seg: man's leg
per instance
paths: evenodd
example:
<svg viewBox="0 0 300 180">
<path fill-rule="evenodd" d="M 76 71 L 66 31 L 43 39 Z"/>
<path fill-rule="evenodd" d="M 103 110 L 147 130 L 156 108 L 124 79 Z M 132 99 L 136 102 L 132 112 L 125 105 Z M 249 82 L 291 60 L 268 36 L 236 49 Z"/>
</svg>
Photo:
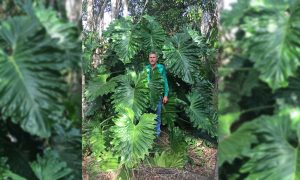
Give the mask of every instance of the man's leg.
<svg viewBox="0 0 300 180">
<path fill-rule="evenodd" d="M 157 115 L 156 122 L 157 120 L 156 129 L 156 133 L 157 137 L 159 137 L 161 130 L 160 131 L 161 119 L 161 115 L 162 103 L 162 99 L 161 97 L 157 104 L 156 115 Z"/>
</svg>

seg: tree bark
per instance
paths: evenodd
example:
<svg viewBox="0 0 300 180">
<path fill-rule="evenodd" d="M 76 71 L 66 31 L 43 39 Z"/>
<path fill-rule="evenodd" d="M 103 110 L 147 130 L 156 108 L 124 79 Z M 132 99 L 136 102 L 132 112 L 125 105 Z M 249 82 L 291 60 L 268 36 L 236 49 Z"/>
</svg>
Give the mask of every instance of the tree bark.
<svg viewBox="0 0 300 180">
<path fill-rule="evenodd" d="M 82 2 L 81 0 L 66 0 L 65 3 L 66 13 L 69 20 L 73 22 L 77 22 L 79 21 L 81 16 Z"/>
<path fill-rule="evenodd" d="M 119 14 L 120 4 L 120 0 L 111 0 L 111 11 L 112 9 L 111 14 L 111 19 L 113 20 L 117 18 Z"/>
<path fill-rule="evenodd" d="M 93 31 L 93 0 L 83 0 L 82 3 L 82 22 L 83 30 L 84 32 L 88 32 Z"/>
<path fill-rule="evenodd" d="M 128 16 L 128 0 L 122 0 L 123 11 L 123 15 L 124 17 Z"/>
<path fill-rule="evenodd" d="M 97 31 L 100 37 L 102 36 L 102 33 L 104 29 L 104 13 L 108 3 L 108 0 L 104 0 L 103 4 L 101 5 L 99 14 L 96 21 L 97 25 Z"/>
</svg>

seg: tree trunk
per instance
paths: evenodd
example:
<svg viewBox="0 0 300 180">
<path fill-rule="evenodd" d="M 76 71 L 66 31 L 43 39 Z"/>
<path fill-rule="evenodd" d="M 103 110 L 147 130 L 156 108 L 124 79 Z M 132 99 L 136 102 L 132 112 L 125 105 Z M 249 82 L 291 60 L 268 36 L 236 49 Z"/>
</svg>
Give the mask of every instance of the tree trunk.
<svg viewBox="0 0 300 180">
<path fill-rule="evenodd" d="M 113 20 L 117 18 L 119 14 L 120 4 L 120 0 L 111 0 L 111 19 Z"/>
<path fill-rule="evenodd" d="M 103 4 L 101 4 L 99 15 L 98 14 L 96 22 L 97 24 L 97 31 L 100 37 L 102 36 L 102 33 L 104 29 L 104 13 L 108 3 L 108 0 L 104 0 Z"/>
<path fill-rule="evenodd" d="M 93 0 L 83 0 L 82 3 L 83 8 L 82 9 L 82 22 L 83 30 L 84 32 L 88 32 L 93 31 Z"/>
<path fill-rule="evenodd" d="M 76 23 L 77 22 L 80 20 L 82 5 L 82 1 L 80 0 L 66 0 L 65 3 L 66 13 L 69 20 Z"/>
<path fill-rule="evenodd" d="M 128 16 L 128 0 L 122 0 L 123 11 L 123 15 L 124 17 Z"/>
</svg>

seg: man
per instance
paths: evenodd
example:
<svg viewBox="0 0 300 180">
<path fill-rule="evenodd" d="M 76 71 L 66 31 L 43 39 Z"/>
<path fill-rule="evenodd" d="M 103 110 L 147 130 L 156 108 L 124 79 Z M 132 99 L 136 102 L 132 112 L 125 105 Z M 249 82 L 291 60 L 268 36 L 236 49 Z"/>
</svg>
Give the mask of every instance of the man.
<svg viewBox="0 0 300 180">
<path fill-rule="evenodd" d="M 146 68 L 148 75 L 148 81 L 152 80 L 151 79 L 151 75 L 154 75 L 155 71 L 157 72 L 158 71 L 163 80 L 164 92 L 162 96 L 159 100 L 157 104 L 156 115 L 157 115 L 156 122 L 157 120 L 156 131 L 157 138 L 160 134 L 161 130 L 160 131 L 161 119 L 161 113 L 162 103 L 165 104 L 167 103 L 168 99 L 168 93 L 169 89 L 168 84 L 166 73 L 166 71 L 163 65 L 157 63 L 157 53 L 155 52 L 150 52 L 148 57 L 149 63 L 150 64 L 146 66 Z"/>
</svg>

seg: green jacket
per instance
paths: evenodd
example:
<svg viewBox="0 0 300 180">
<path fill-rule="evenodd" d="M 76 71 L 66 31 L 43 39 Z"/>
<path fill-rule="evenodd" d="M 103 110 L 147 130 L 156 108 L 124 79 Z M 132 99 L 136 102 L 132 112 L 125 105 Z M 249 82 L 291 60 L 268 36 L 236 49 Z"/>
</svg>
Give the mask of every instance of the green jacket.
<svg viewBox="0 0 300 180">
<path fill-rule="evenodd" d="M 157 63 L 156 66 L 157 67 L 153 70 L 157 69 L 162 77 L 164 82 L 164 96 L 168 96 L 168 94 L 169 90 L 167 77 L 166 72 L 164 65 L 160 64 Z M 148 81 L 150 81 L 151 77 L 151 75 L 153 72 L 150 64 L 146 66 L 146 68 L 148 75 Z"/>
</svg>

